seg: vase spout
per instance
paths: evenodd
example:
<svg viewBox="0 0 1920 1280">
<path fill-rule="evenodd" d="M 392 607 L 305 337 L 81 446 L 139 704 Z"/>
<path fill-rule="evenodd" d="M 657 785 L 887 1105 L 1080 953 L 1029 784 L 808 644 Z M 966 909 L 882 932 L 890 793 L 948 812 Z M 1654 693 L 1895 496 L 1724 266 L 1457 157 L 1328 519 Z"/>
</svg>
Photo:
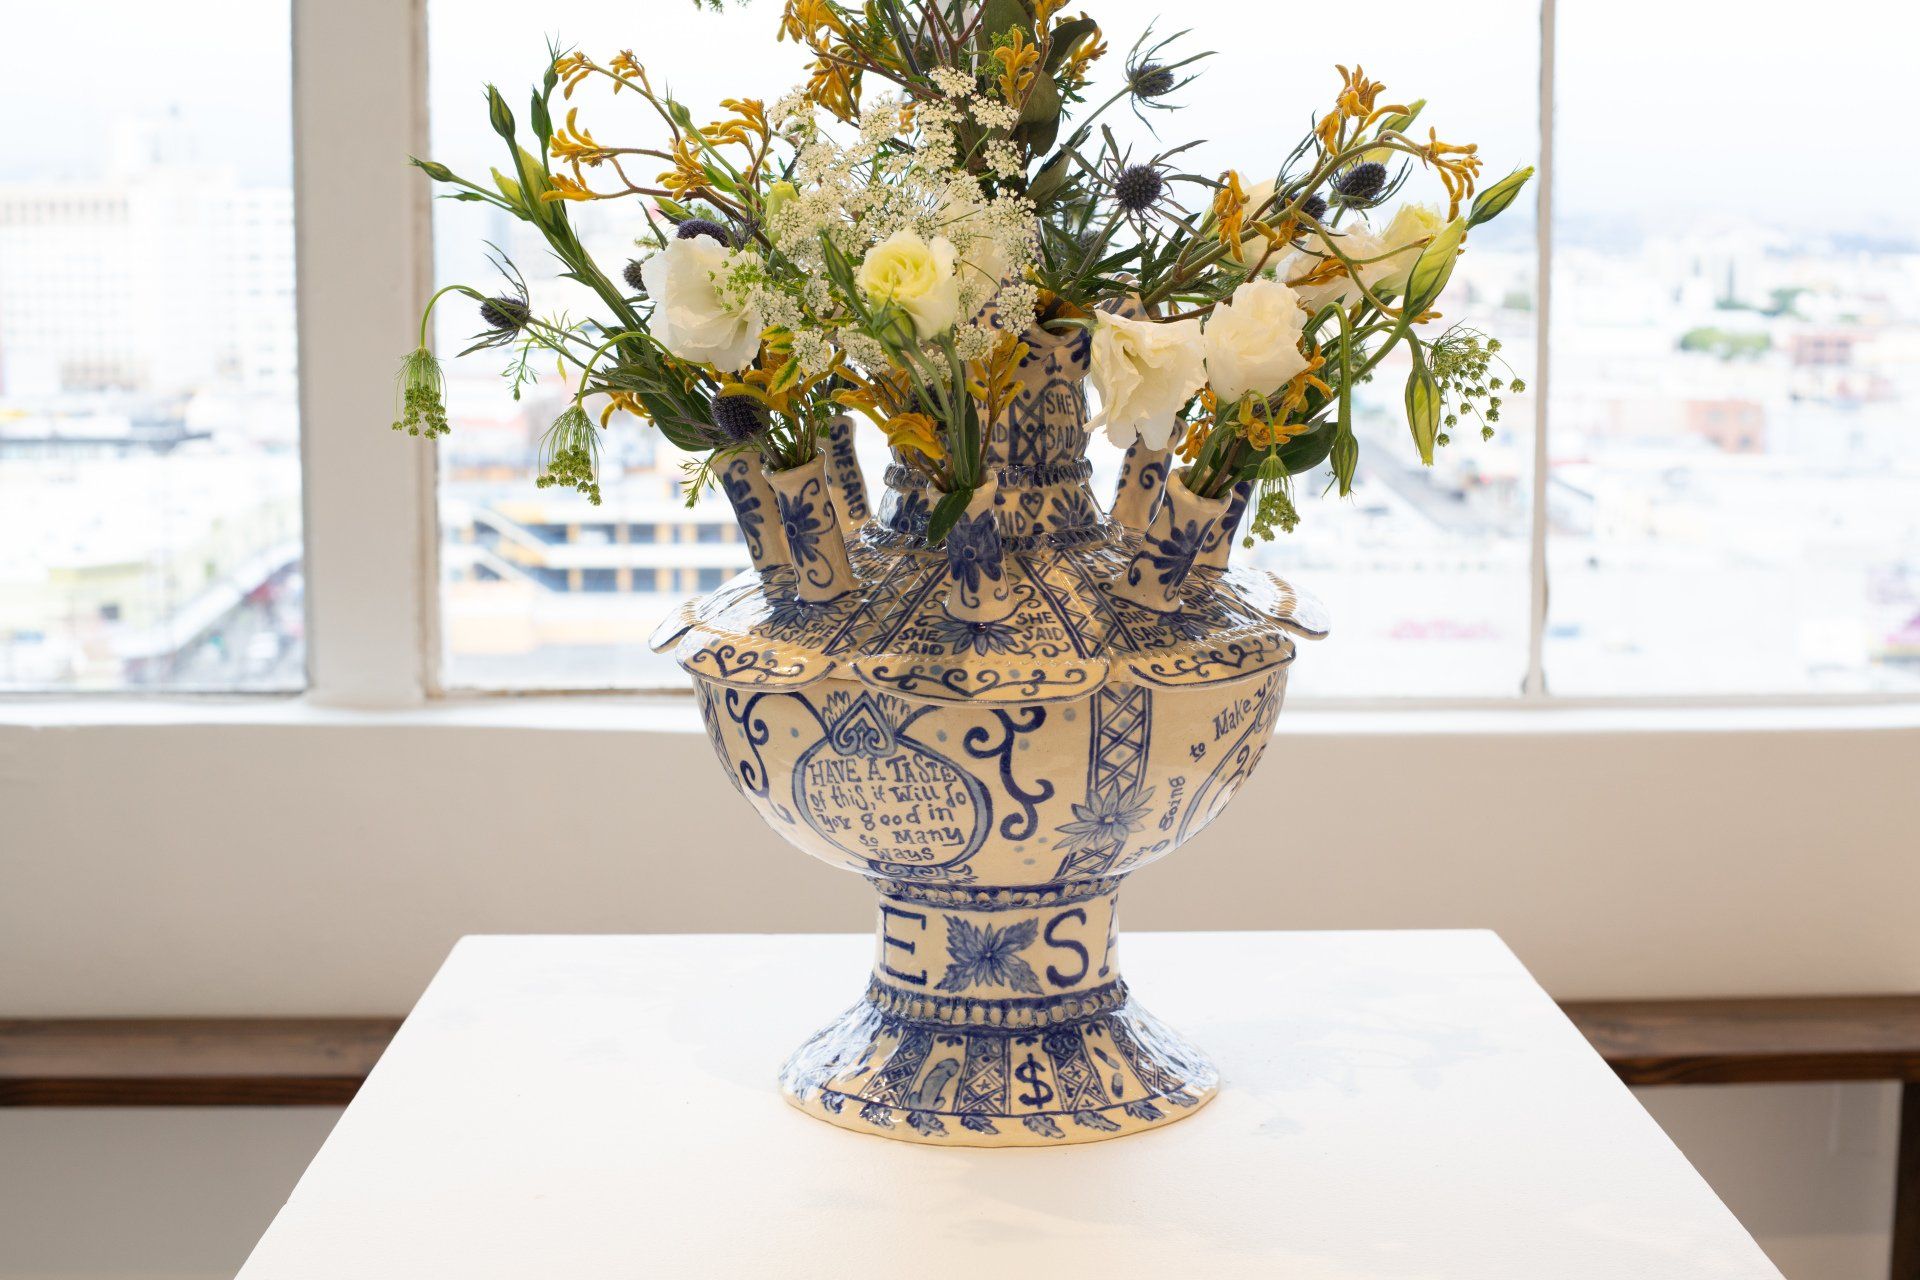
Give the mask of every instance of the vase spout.
<svg viewBox="0 0 1920 1280">
<path fill-rule="evenodd" d="M 823 603 L 841 598 L 854 589 L 856 582 L 851 566 L 844 531 L 827 477 L 824 458 L 819 455 L 801 466 L 768 475 L 767 480 L 773 491 L 799 600 L 811 603 Z"/>
</svg>

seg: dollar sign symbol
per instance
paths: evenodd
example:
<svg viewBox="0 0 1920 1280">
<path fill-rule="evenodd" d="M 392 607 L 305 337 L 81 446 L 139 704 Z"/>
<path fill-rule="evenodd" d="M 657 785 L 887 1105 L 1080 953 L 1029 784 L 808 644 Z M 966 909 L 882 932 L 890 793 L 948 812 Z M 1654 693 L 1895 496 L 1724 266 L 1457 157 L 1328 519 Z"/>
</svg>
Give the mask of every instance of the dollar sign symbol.
<svg viewBox="0 0 1920 1280">
<path fill-rule="evenodd" d="M 1052 1100 L 1055 1095 L 1054 1090 L 1041 1079 L 1042 1069 L 1035 1056 L 1029 1052 L 1022 1064 L 1014 1069 L 1013 1074 L 1015 1079 L 1029 1087 L 1031 1091 L 1018 1096 L 1017 1101 L 1024 1106 L 1040 1106 Z"/>
</svg>

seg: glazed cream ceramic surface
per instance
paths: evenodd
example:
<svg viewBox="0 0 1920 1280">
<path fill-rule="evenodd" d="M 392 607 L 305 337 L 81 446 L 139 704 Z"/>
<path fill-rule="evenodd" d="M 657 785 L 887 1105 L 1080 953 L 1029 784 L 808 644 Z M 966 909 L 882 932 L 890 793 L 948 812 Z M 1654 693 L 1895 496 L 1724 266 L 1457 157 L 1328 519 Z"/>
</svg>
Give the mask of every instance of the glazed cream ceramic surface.
<svg viewBox="0 0 1920 1280">
<path fill-rule="evenodd" d="M 764 479 L 752 459 L 723 475 L 757 567 L 681 610 L 655 637 L 691 673 L 712 746 L 738 791 L 777 832 L 813 856 L 870 878 L 880 898 L 873 967 L 860 1000 L 795 1053 L 780 1077 L 789 1100 L 810 1114 L 850 1129 L 924 1143 L 1046 1146 L 1118 1136 L 1178 1120 L 1214 1094 L 1215 1068 L 1130 998 L 1118 965 L 1117 891 L 1123 875 L 1176 849 L 1217 815 L 1258 764 L 1280 709 L 1296 637 L 1325 634 L 1321 609 L 1267 572 L 1225 567 L 1225 547 L 1245 500 L 1204 503 L 1181 490 L 1169 500 L 1164 455 L 1130 457 L 1121 503 L 1143 522 L 1139 531 L 1108 519 L 1087 489 L 1084 337 L 1033 336 L 1020 396 L 993 433 L 993 496 L 977 501 L 939 550 L 923 545 L 932 500 L 920 475 L 895 462 L 877 517 L 851 532 L 839 504 L 865 499 L 844 458 Z"/>
</svg>

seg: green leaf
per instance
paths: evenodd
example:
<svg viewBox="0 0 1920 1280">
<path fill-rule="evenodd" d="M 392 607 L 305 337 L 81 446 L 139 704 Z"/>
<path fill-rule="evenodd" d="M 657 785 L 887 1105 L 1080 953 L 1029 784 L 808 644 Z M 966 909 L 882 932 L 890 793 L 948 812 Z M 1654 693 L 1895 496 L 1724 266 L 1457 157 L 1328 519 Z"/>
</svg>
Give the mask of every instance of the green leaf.
<svg viewBox="0 0 1920 1280">
<path fill-rule="evenodd" d="M 1403 313 L 1410 318 L 1424 313 L 1439 298 L 1450 277 L 1468 225 L 1464 219 L 1456 218 L 1436 234 L 1422 252 L 1410 271 L 1406 287 Z"/>
<path fill-rule="evenodd" d="M 1471 208 L 1467 222 L 1468 227 L 1478 226 L 1498 216 L 1510 206 L 1534 173 L 1533 167 L 1529 166 L 1518 170 L 1492 187 L 1481 192 Z"/>
<path fill-rule="evenodd" d="M 688 453 L 700 454 L 712 451 L 713 440 L 703 436 L 690 426 L 667 417 L 654 417 L 654 423 L 660 431 L 674 446 Z"/>
<path fill-rule="evenodd" d="M 1049 36 L 1051 42 L 1048 53 L 1042 69 L 1049 74 L 1056 72 L 1075 46 L 1088 34 L 1099 29 L 1095 20 L 1085 15 L 1056 24 Z"/>
<path fill-rule="evenodd" d="M 1052 148 L 1058 132 L 1063 103 L 1057 84 L 1049 74 L 1036 74 L 1013 135 L 1027 145 L 1031 154 L 1043 153 Z"/>
<path fill-rule="evenodd" d="M 1037 206 L 1045 206 L 1059 190 L 1072 172 L 1072 155 L 1063 150 L 1041 167 L 1028 187 L 1027 196 Z"/>
<path fill-rule="evenodd" d="M 655 206 L 664 215 L 676 221 L 684 221 L 693 216 L 690 210 L 677 202 L 665 197 L 658 197 L 654 199 Z"/>
<path fill-rule="evenodd" d="M 980 24 L 977 29 L 976 42 L 982 51 L 990 50 L 996 41 L 1010 30 L 1017 28 L 1027 33 L 1030 39 L 1034 36 L 1032 14 L 1020 0 L 988 0 L 983 8 Z"/>
<path fill-rule="evenodd" d="M 963 486 L 943 495 L 932 511 L 927 530 L 926 543 L 929 548 L 940 546 L 948 533 L 965 511 L 975 491 L 973 486 Z"/>
<path fill-rule="evenodd" d="M 1380 132 L 1392 131 L 1404 134 L 1424 108 L 1425 100 L 1421 99 L 1409 104 L 1406 112 L 1393 115 L 1380 122 Z"/>
<path fill-rule="evenodd" d="M 767 389 L 767 394 L 776 395 L 791 388 L 799 382 L 802 372 L 802 368 L 798 360 L 790 358 L 781 365 Z"/>
<path fill-rule="evenodd" d="M 1416 341 L 1410 341 L 1412 367 L 1405 388 L 1405 403 L 1408 422 L 1423 463 L 1432 466 L 1442 404 L 1441 392 L 1429 367 L 1422 346 Z"/>
</svg>

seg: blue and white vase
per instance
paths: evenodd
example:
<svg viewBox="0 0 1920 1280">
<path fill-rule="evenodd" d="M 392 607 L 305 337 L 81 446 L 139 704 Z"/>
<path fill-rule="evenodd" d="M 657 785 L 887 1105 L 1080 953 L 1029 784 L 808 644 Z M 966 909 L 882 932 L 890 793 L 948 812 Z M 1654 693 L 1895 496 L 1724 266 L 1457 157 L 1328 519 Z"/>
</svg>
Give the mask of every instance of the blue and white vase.
<svg viewBox="0 0 1920 1280">
<path fill-rule="evenodd" d="M 765 571 L 788 564 L 788 553 L 775 495 L 767 480 L 762 457 L 758 451 L 748 450 L 729 455 L 717 466 L 717 483 L 731 506 L 751 563 L 756 570 Z"/>
<path fill-rule="evenodd" d="M 776 510 L 797 600 L 809 604 L 822 604 L 846 598 L 856 587 L 842 524 L 823 456 L 816 456 L 808 462 L 785 471 L 768 473 L 767 481 L 774 494 Z"/>
<path fill-rule="evenodd" d="M 1185 606 L 1184 587 L 1206 548 L 1220 540 L 1220 527 L 1230 505 L 1230 498 L 1207 499 L 1192 493 L 1178 471 L 1170 474 L 1131 560 L 1111 586 L 1112 594 L 1156 613 L 1167 614 L 1180 612 Z"/>
<path fill-rule="evenodd" d="M 1119 968 L 1117 900 L 1124 876 L 1180 847 L 1214 818 L 1259 764 L 1280 709 L 1296 639 L 1325 634 L 1323 610 L 1267 571 L 1216 565 L 1199 547 L 1142 602 L 1123 585 L 1131 567 L 1167 553 L 1104 514 L 1089 491 L 1085 413 L 1086 336 L 1030 333 L 1019 395 L 991 432 L 991 494 L 970 511 L 962 548 L 927 549 L 923 533 L 934 501 L 921 474 L 895 460 L 877 515 L 852 537 L 846 590 L 827 597 L 792 565 L 747 573 L 681 608 L 654 639 L 690 672 L 711 743 L 736 790 L 789 843 L 870 880 L 879 900 L 873 964 L 858 999 L 792 1055 L 779 1078 L 787 1099 L 808 1114 L 849 1129 L 913 1142 L 981 1146 L 1055 1146 L 1140 1132 L 1189 1116 L 1221 1087 L 1215 1066 L 1134 1000 Z M 769 477 L 784 508 L 808 490 L 792 473 Z M 1216 508 L 1163 494 L 1169 518 Z M 789 520 L 782 528 L 792 543 L 811 532 Z"/>
</svg>

